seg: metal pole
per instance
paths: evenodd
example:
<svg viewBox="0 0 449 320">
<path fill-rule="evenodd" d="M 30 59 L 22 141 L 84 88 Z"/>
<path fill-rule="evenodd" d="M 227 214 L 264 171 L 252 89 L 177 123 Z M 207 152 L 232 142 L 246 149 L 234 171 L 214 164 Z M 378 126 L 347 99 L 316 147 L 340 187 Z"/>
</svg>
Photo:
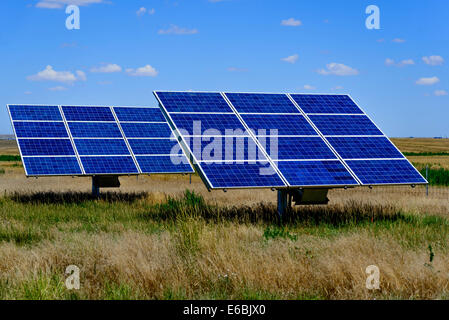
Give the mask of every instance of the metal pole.
<svg viewBox="0 0 449 320">
<path fill-rule="evenodd" d="M 95 181 L 95 177 L 92 177 L 92 195 L 95 197 L 99 197 L 100 195 L 100 187 L 96 185 Z"/>
<path fill-rule="evenodd" d="M 277 209 L 279 217 L 282 218 L 283 214 L 286 212 L 287 206 L 287 198 L 288 194 L 287 193 L 285 190 L 278 190 L 277 199 Z"/>
<path fill-rule="evenodd" d="M 430 195 L 429 194 L 429 185 L 427 182 L 426 187 L 426 196 Z M 428 182 L 428 165 L 426 165 L 426 179 Z"/>
</svg>

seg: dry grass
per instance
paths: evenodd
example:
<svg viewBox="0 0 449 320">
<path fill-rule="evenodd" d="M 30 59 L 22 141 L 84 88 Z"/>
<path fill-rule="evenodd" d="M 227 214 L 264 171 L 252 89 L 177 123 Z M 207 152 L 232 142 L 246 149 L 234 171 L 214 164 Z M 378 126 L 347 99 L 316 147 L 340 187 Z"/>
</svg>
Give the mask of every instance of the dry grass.
<svg viewBox="0 0 449 320">
<path fill-rule="evenodd" d="M 244 299 L 447 299 L 449 291 L 449 188 L 432 188 L 428 198 L 423 187 L 363 188 L 330 191 L 328 206 L 300 207 L 279 225 L 275 218 L 276 194 L 269 190 L 245 190 L 209 193 L 196 175 L 190 185 L 188 176 L 121 177 L 122 187 L 98 200 L 89 197 L 91 179 L 66 177 L 26 179 L 20 166 L 5 162 L 0 164 L 5 173 L 0 176 L 0 298 L 11 299 Z M 81 268 L 81 291 L 70 291 L 65 288 L 65 268 L 73 263 Z M 366 267 L 373 264 L 380 268 L 381 283 L 379 292 L 365 289 Z M 399 141 L 397 145 L 411 152 L 429 152 L 421 138 L 411 143 Z M 194 190 L 195 194 L 182 195 L 186 189 Z M 439 157 L 430 157 L 429 161 L 441 162 Z M 0 148 L 0 154 L 8 153 Z"/>
<path fill-rule="evenodd" d="M 428 152 L 438 153 L 441 152 L 449 152 L 449 139 L 443 139 L 421 138 L 394 138 L 390 140 L 403 152 L 415 152 L 413 153 Z"/>
</svg>

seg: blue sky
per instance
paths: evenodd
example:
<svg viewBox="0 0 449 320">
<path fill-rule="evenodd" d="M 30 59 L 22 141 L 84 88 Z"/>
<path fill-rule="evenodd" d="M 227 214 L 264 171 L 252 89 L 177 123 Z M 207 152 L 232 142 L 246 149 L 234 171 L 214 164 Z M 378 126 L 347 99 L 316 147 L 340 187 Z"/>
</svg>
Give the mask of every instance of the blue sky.
<svg viewBox="0 0 449 320">
<path fill-rule="evenodd" d="M 447 0 L 396 1 L 324 0 L 311 1 L 211 0 L 39 0 L 5 0 L 0 2 L 1 88 L 0 105 L 8 104 L 157 105 L 152 90 L 175 90 L 277 92 L 349 93 L 385 132 L 392 137 L 420 136 L 424 137 L 449 136 L 449 24 L 448 20 L 449 4 Z M 67 30 L 65 9 L 68 4 L 78 4 L 80 9 L 80 30 Z M 380 10 L 380 30 L 368 30 L 365 25 L 367 5 L 376 5 Z M 5 106 L 0 111 L 0 133 L 13 133 Z"/>
</svg>

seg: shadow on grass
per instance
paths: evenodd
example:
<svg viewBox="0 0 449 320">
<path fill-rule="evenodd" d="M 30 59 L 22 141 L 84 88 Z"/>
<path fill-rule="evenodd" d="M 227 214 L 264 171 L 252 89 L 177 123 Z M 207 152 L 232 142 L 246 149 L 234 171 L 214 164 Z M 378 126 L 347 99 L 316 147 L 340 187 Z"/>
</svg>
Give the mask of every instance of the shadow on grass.
<svg viewBox="0 0 449 320">
<path fill-rule="evenodd" d="M 409 216 L 405 215 L 398 209 L 392 205 L 377 205 L 351 201 L 341 205 L 329 205 L 303 206 L 295 207 L 283 216 L 281 221 L 278 216 L 277 209 L 275 205 L 263 203 L 253 206 L 235 206 L 225 207 L 207 203 L 201 196 L 190 191 L 186 191 L 183 197 L 176 198 L 168 197 L 165 203 L 156 205 L 150 208 L 143 216 L 144 219 L 148 219 L 166 221 L 175 221 L 187 218 L 201 218 L 210 222 L 228 221 L 253 224 L 257 223 L 274 224 L 272 223 L 291 224 L 297 224 L 313 226 L 322 225 L 330 225 L 338 227 L 342 227 L 346 225 L 355 225 L 370 222 L 387 221 L 391 222 L 400 220 L 403 221 L 413 219 Z"/>
<path fill-rule="evenodd" d="M 23 194 L 21 193 L 15 192 L 7 196 L 10 199 L 15 202 L 21 203 L 44 204 L 73 204 L 97 200 L 111 203 L 116 202 L 122 202 L 131 203 L 146 198 L 149 194 L 146 192 L 132 193 L 110 192 L 102 192 L 99 197 L 97 197 L 87 192 L 40 192 Z"/>
</svg>

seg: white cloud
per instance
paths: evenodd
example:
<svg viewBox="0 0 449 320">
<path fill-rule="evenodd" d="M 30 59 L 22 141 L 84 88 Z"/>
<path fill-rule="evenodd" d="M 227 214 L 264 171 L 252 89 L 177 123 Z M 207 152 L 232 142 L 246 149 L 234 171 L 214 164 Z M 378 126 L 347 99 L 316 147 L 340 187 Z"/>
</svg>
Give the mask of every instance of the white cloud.
<svg viewBox="0 0 449 320">
<path fill-rule="evenodd" d="M 307 84 L 303 86 L 304 89 L 309 90 L 314 90 L 317 88 L 311 85 Z"/>
<path fill-rule="evenodd" d="M 63 91 L 67 90 L 67 88 L 62 86 L 57 86 L 55 87 L 49 88 L 50 91 Z"/>
<path fill-rule="evenodd" d="M 415 63 L 413 59 L 407 59 L 403 60 L 398 63 L 394 63 L 396 62 L 392 59 L 388 58 L 385 61 L 385 65 L 390 66 L 394 66 L 401 67 L 409 65 L 414 65 Z"/>
<path fill-rule="evenodd" d="M 83 81 L 88 80 L 84 72 L 79 70 L 75 72 L 75 74 L 69 71 L 58 71 L 54 70 L 52 66 L 48 65 L 43 71 L 41 71 L 34 75 L 28 76 L 26 80 L 33 81 L 50 81 L 66 83 L 72 83 L 76 81 Z"/>
<path fill-rule="evenodd" d="M 415 82 L 417 83 L 415 84 L 422 85 L 432 85 L 438 83 L 440 81 L 438 77 L 434 76 L 435 77 L 431 77 L 425 78 L 426 77 L 421 78 Z"/>
<path fill-rule="evenodd" d="M 390 66 L 391 66 L 395 65 L 395 61 L 393 59 L 387 58 L 385 61 L 385 65 Z"/>
<path fill-rule="evenodd" d="M 90 70 L 91 72 L 96 73 L 111 73 L 120 72 L 122 71 L 122 67 L 116 64 L 109 64 L 99 67 L 95 67 Z"/>
<path fill-rule="evenodd" d="M 126 72 L 131 76 L 146 76 L 155 77 L 158 75 L 158 71 L 150 65 L 146 65 L 146 66 L 135 69 L 130 69 L 132 68 L 126 69 Z"/>
<path fill-rule="evenodd" d="M 435 92 L 434 90 L 434 95 L 437 96 L 444 96 L 448 95 L 448 92 L 444 90 L 436 90 Z"/>
<path fill-rule="evenodd" d="M 281 25 L 286 26 L 301 26 L 302 24 L 303 23 L 299 20 L 297 20 L 293 18 L 288 18 L 290 19 L 283 20 L 281 21 Z"/>
<path fill-rule="evenodd" d="M 30 91 L 25 91 L 24 94 L 26 95 L 30 95 L 33 93 Z"/>
<path fill-rule="evenodd" d="M 322 75 L 328 75 L 347 76 L 351 76 L 358 75 L 359 71 L 343 64 L 332 62 L 334 63 L 327 64 L 326 66 L 327 70 L 323 69 L 318 70 L 317 72 Z"/>
<path fill-rule="evenodd" d="M 407 41 L 404 39 L 398 38 L 396 38 L 391 41 L 397 43 L 403 43 Z"/>
<path fill-rule="evenodd" d="M 137 16 L 142 16 L 146 14 L 147 12 L 149 15 L 153 15 L 155 13 L 155 9 L 154 8 L 152 9 L 148 9 L 144 7 L 142 7 L 136 12 Z"/>
<path fill-rule="evenodd" d="M 168 34 L 187 35 L 195 34 L 199 33 L 197 29 L 192 29 L 182 28 L 176 25 L 172 25 L 167 29 L 160 29 L 157 33 L 163 35 Z"/>
<path fill-rule="evenodd" d="M 336 86 L 330 89 L 334 91 L 338 90 L 342 90 L 345 88 L 342 86 Z"/>
<path fill-rule="evenodd" d="M 289 56 L 285 58 L 282 58 L 281 60 L 292 64 L 297 63 L 295 62 L 299 59 L 299 55 L 298 54 L 294 54 L 294 55 Z"/>
<path fill-rule="evenodd" d="M 433 66 L 441 65 L 444 64 L 444 59 L 440 56 L 433 55 L 428 57 L 426 56 L 421 59 L 427 64 Z"/>
<path fill-rule="evenodd" d="M 50 9 L 59 9 L 63 8 L 68 5 L 86 6 L 91 4 L 95 4 L 104 3 L 107 1 L 101 0 L 40 0 L 36 5 L 37 8 Z"/>
<path fill-rule="evenodd" d="M 230 67 L 226 69 L 230 72 L 245 72 L 249 70 L 245 68 L 244 68 Z"/>
</svg>

